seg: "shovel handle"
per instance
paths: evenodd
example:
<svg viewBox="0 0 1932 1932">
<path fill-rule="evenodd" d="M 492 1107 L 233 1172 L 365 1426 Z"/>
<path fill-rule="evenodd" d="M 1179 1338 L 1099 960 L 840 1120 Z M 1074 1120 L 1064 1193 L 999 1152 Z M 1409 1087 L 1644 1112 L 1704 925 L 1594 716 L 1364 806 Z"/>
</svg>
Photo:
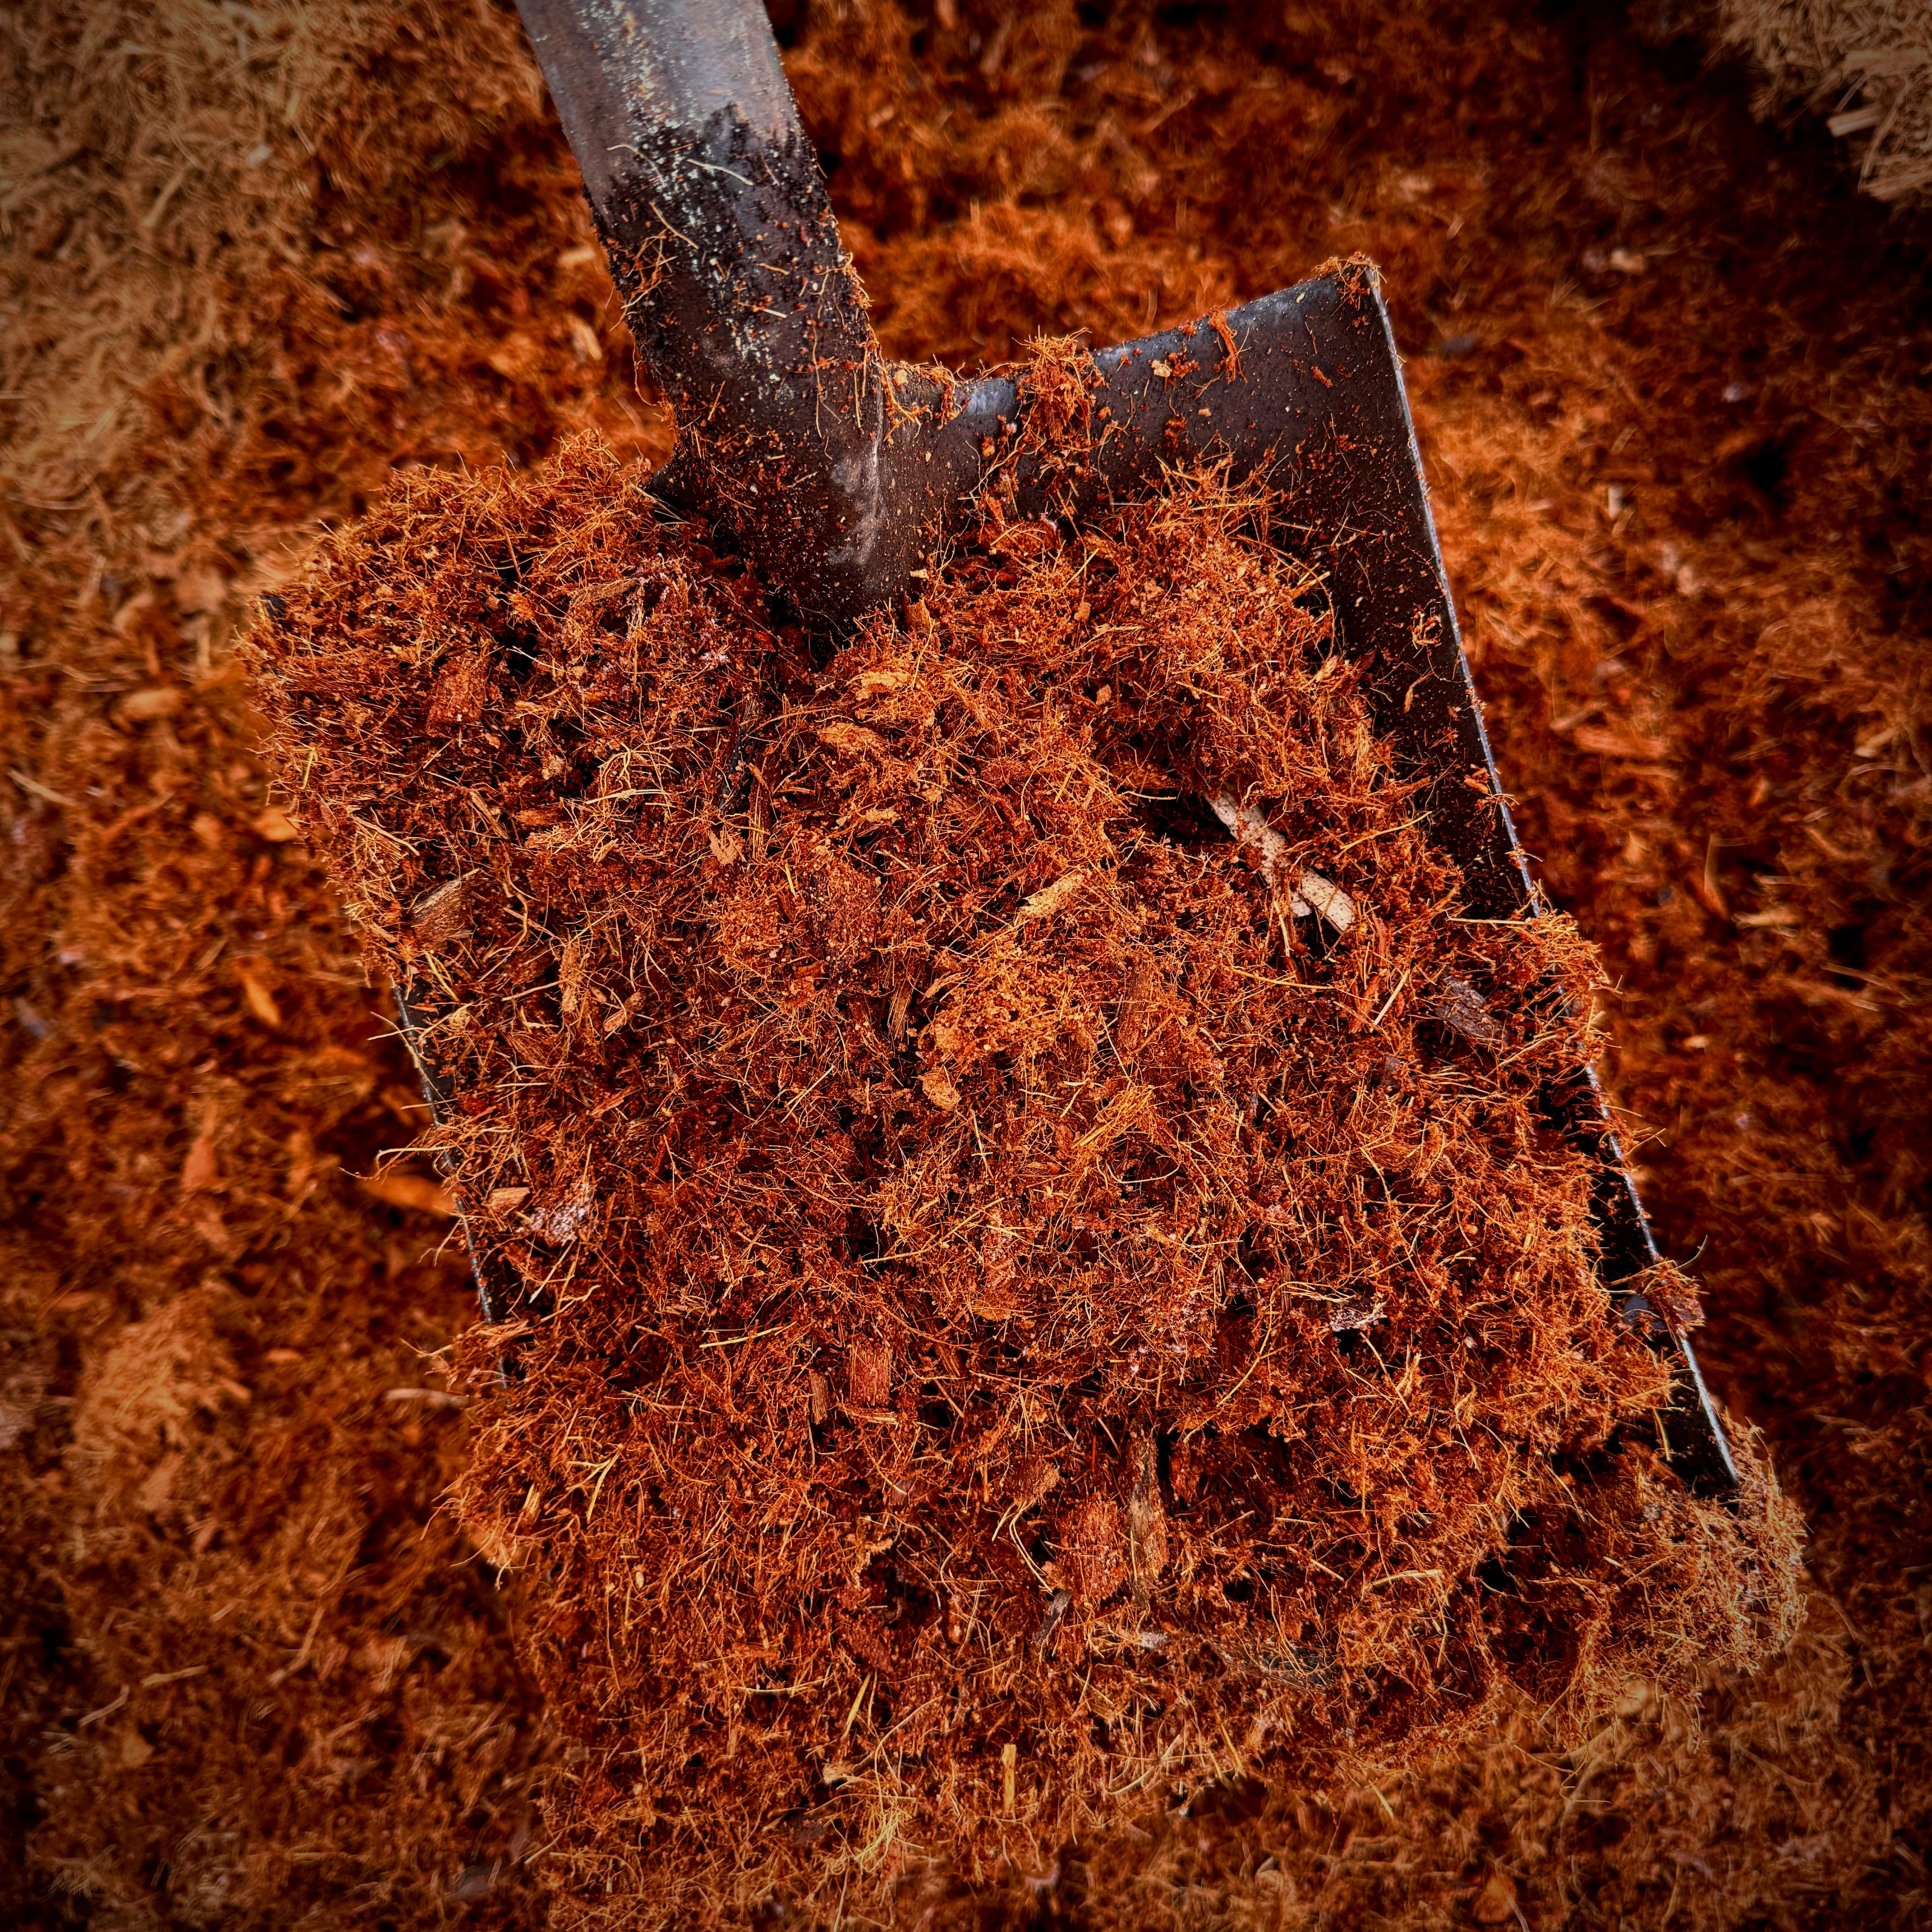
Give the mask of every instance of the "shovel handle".
<svg viewBox="0 0 1932 1932">
<path fill-rule="evenodd" d="M 814 148 L 802 129 L 766 14 L 757 0 L 519 0 L 522 16 L 573 150 L 643 362 L 677 414 L 682 445 L 676 485 L 682 502 L 734 529 L 750 555 L 811 618 L 836 622 L 856 616 L 902 580 L 919 536 L 895 502 L 890 442 L 896 417 L 862 290 L 845 255 Z"/>
</svg>

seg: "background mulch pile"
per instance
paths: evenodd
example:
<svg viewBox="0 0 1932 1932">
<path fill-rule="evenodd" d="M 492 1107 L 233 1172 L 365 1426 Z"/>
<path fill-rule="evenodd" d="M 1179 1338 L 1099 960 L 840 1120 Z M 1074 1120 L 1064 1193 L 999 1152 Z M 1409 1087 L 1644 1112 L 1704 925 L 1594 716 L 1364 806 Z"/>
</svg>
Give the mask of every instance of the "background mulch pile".
<svg viewBox="0 0 1932 1932">
<path fill-rule="evenodd" d="M 973 1901 L 950 1879 L 910 1877 L 902 1909 L 970 1916 L 1031 1900 L 1102 1924 L 1270 1923 L 1804 1924 L 1923 1918 L 1928 1798 L 1925 1141 L 1927 480 L 1932 464 L 1924 238 L 1840 184 L 1826 138 L 1780 140 L 1750 120 L 1744 82 L 1638 44 L 1612 14 L 1378 8 L 998 15 L 952 2 L 927 11 L 813 6 L 789 22 L 790 65 L 889 350 L 972 363 L 1040 330 L 1113 338 L 1261 292 L 1358 248 L 1386 272 L 1451 572 L 1528 844 L 1612 969 L 1608 1075 L 1653 1136 L 1646 1192 L 1674 1252 L 1697 1257 L 1713 1378 L 1757 1423 L 1810 1527 L 1811 1612 L 1786 1660 L 1685 1701 L 1640 1685 L 1594 1736 L 1568 1750 L 1530 1725 L 1433 1768 L 1270 1795 L 1238 1780 Z M 230 637 L 250 593 L 283 578 L 320 519 L 358 514 L 394 466 L 538 458 L 578 427 L 640 456 L 668 447 L 662 412 L 640 402 L 568 161 L 508 15 L 486 8 L 224 9 L 42 6 L 7 19 L 0 625 L 7 798 L 4 1331 L 4 1876 L 14 1918 L 107 1925 L 538 1921 L 532 1786 L 581 1772 L 514 1661 L 519 1606 L 436 1509 L 470 1452 L 448 1349 L 473 1306 L 428 1169 L 360 1183 L 422 1118 L 318 868 L 265 794 Z"/>
<path fill-rule="evenodd" d="M 435 1148 L 476 1237 L 514 1269 L 500 1328 L 480 1337 L 461 1520 L 533 1590 L 527 1638 L 553 1719 L 590 1750 L 579 1786 L 548 1810 L 556 1882 L 658 1923 L 680 1910 L 872 1909 L 909 1864 L 1037 1870 L 1162 1793 L 1264 1765 L 1277 1777 L 1330 1777 L 1341 1756 L 1388 1768 L 1493 1724 L 1513 1690 L 1576 1738 L 1635 1681 L 1693 1688 L 1698 1665 L 1757 1664 L 1792 1634 L 1796 1526 L 1745 1436 L 1735 1505 L 1688 1496 L 1648 1443 L 1668 1369 L 1611 1311 L 1588 1213 L 1597 1160 L 1540 1124 L 1540 1095 L 1587 1061 L 1595 961 L 1562 914 L 1513 926 L 1463 920 L 1460 879 L 1422 837 L 1312 574 L 1268 547 L 1268 502 L 1199 478 L 1081 528 L 992 520 L 903 615 L 876 617 L 824 665 L 694 524 L 662 528 L 640 478 L 582 438 L 532 476 L 412 472 L 268 609 L 254 644 L 281 771 L 382 975 L 401 981 L 452 1102 Z M 1266 862 L 1231 837 L 1210 804 L 1270 824 Z"/>
<path fill-rule="evenodd" d="M 1859 188 L 1882 200 L 1922 206 L 1932 201 L 1932 14 L 1915 0 L 1712 0 L 1708 31 L 1714 43 L 1744 52 L 1762 76 L 1756 104 L 1762 112 L 1819 114 L 1833 139 L 1845 142 Z M 1666 8 L 1652 0 L 1654 17 Z"/>
</svg>

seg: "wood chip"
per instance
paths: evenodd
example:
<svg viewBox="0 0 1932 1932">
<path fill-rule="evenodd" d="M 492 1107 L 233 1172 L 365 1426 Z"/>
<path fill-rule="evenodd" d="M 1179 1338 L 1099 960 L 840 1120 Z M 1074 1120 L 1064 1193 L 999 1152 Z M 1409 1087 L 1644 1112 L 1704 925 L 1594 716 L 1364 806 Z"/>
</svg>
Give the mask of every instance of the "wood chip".
<svg viewBox="0 0 1932 1932">
<path fill-rule="evenodd" d="M 1508 1036 L 1504 1030 L 1490 1014 L 1484 997 L 1468 980 L 1451 975 L 1445 976 L 1439 993 L 1430 1010 L 1437 1018 L 1463 1036 L 1486 1047 L 1501 1046 Z"/>
<path fill-rule="evenodd" d="M 129 693 L 117 707 L 117 716 L 127 722 L 148 722 L 178 715 L 186 703 L 186 693 L 178 687 L 171 686 L 151 687 Z"/>
<path fill-rule="evenodd" d="M 1076 870 L 1066 874 L 1028 898 L 1021 907 L 1017 922 L 1024 922 L 1048 917 L 1061 910 L 1078 895 L 1088 876 L 1084 870 Z"/>
<path fill-rule="evenodd" d="M 363 1178 L 359 1184 L 364 1192 L 388 1205 L 452 1216 L 460 1211 L 454 1197 L 442 1183 L 424 1176 L 398 1172 Z"/>
<path fill-rule="evenodd" d="M 1340 932 L 1347 931 L 1354 922 L 1357 908 L 1349 895 L 1319 873 L 1311 870 L 1304 872 L 1296 882 L 1297 896 Z"/>
<path fill-rule="evenodd" d="M 1232 794 L 1221 793 L 1208 800 L 1210 807 L 1241 844 L 1258 854 L 1262 873 L 1271 886 L 1279 886 L 1288 862 L 1289 844 L 1255 806 L 1238 801 Z M 1307 869 L 1294 879 L 1291 891 L 1291 910 L 1295 917 L 1306 916 L 1311 911 L 1322 915 L 1338 932 L 1346 932 L 1354 922 L 1356 908 L 1350 896 L 1320 873 Z"/>
<path fill-rule="evenodd" d="M 410 916 L 418 940 L 428 947 L 442 945 L 466 932 L 465 900 L 470 883 L 476 875 L 472 869 L 442 883 L 420 896 L 412 905 Z"/>
<path fill-rule="evenodd" d="M 474 650 L 460 653 L 446 662 L 433 688 L 425 722 L 426 728 L 432 732 L 446 732 L 461 724 L 480 722 L 490 692 L 490 658 L 486 651 Z"/>
<path fill-rule="evenodd" d="M 255 974 L 244 968 L 237 970 L 246 1004 L 254 1016 L 271 1028 L 280 1029 L 283 1021 L 278 1004 L 264 981 Z"/>
</svg>

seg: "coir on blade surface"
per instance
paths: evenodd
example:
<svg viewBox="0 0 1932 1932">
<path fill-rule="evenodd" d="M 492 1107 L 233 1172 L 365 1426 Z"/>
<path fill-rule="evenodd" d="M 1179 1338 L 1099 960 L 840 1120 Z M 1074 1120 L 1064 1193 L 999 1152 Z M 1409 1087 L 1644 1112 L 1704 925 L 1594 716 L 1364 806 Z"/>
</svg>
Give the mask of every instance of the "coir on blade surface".
<svg viewBox="0 0 1932 1932">
<path fill-rule="evenodd" d="M 538 1576 L 527 1639 L 552 1706 L 589 1756 L 566 1838 L 632 1820 L 642 1882 L 668 1906 L 740 1877 L 809 1890 L 834 1852 L 886 1845 L 968 1859 L 1091 1834 L 1144 1787 L 1252 1768 L 1403 1761 L 1490 1721 L 1516 1694 L 1582 1721 L 1636 1680 L 1688 1685 L 1700 1665 L 1760 1657 L 1796 1618 L 1796 1522 L 1745 1432 L 1737 1507 L 1691 1498 L 1646 1445 L 1668 1372 L 1612 1316 L 1588 1213 L 1594 1159 L 1544 1124 L 1538 1094 L 1586 1060 L 1595 958 L 1565 919 L 1475 922 L 1378 740 L 1314 578 L 1267 543 L 1268 504 L 1196 477 L 1081 530 L 994 522 L 896 620 L 876 619 L 828 660 L 694 525 L 664 523 L 632 470 L 584 438 L 536 474 L 408 475 L 276 605 L 257 642 L 282 764 L 376 964 L 405 987 L 453 1106 L 434 1136 L 478 1240 L 519 1282 L 506 1322 L 472 1338 L 478 1452 L 458 1486 L 466 1523 L 494 1562 Z"/>
</svg>

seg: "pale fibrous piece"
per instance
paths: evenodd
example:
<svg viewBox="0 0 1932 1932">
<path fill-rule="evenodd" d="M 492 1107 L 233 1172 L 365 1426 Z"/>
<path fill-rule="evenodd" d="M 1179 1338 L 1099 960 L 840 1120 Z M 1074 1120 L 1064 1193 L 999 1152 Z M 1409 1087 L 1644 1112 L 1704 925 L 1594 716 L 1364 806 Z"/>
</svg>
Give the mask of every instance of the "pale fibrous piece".
<svg viewBox="0 0 1932 1932">
<path fill-rule="evenodd" d="M 1355 907 L 1349 895 L 1318 872 L 1306 869 L 1297 880 L 1294 897 L 1323 917 L 1338 932 L 1347 931 L 1355 919 Z"/>
<path fill-rule="evenodd" d="M 464 903 L 466 890 L 475 874 L 472 868 L 445 881 L 418 896 L 412 904 L 410 915 L 419 944 L 434 947 L 466 934 Z"/>
<path fill-rule="evenodd" d="M 1380 1296 L 1362 1295 L 1331 1308 L 1325 1320 L 1330 1332 L 1336 1334 L 1364 1329 L 1382 1319 L 1387 1312 L 1385 1305 Z"/>
<path fill-rule="evenodd" d="M 1263 814 L 1253 806 L 1239 802 L 1231 793 L 1222 792 L 1209 800 L 1211 809 L 1238 841 L 1259 854 L 1262 874 L 1271 886 L 1278 883 L 1278 872 L 1288 853 L 1287 841 L 1270 826 Z M 1298 902 L 1294 908 L 1297 916 L 1304 916 L 1310 908 Z"/>
<path fill-rule="evenodd" d="M 1281 884 L 1280 872 L 1289 851 L 1288 844 L 1254 806 L 1238 802 L 1231 794 L 1222 792 L 1209 800 L 1211 809 L 1239 841 L 1260 854 L 1262 873 L 1272 886 Z M 1356 917 L 1354 902 L 1346 892 L 1317 872 L 1304 869 L 1290 888 L 1291 910 L 1298 918 L 1317 912 L 1338 932 L 1347 931 Z"/>
<path fill-rule="evenodd" d="M 1262 875 L 1271 886 L 1281 884 L 1281 866 L 1288 854 L 1288 843 L 1252 806 L 1244 806 L 1230 792 L 1216 792 L 1208 802 L 1215 816 L 1242 844 L 1262 855 Z M 1354 901 L 1331 879 L 1324 879 L 1318 872 L 1304 872 L 1288 890 L 1288 908 L 1298 920 L 1306 920 L 1310 912 L 1318 912 L 1340 934 L 1354 924 Z"/>
</svg>

